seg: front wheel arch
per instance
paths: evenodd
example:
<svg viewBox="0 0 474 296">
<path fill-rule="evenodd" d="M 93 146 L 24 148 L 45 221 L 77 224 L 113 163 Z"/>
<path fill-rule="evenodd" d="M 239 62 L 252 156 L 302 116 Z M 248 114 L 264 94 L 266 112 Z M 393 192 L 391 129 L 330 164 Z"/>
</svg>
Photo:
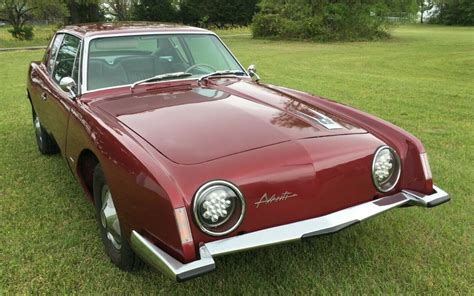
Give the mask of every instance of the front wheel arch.
<svg viewBox="0 0 474 296">
<path fill-rule="evenodd" d="M 84 149 L 79 155 L 77 162 L 77 167 L 76 171 L 81 183 L 84 187 L 89 195 L 89 198 L 94 202 L 93 182 L 94 170 L 96 166 L 100 163 L 97 156 L 92 151 L 88 149 Z"/>
<path fill-rule="evenodd" d="M 93 193 L 96 218 L 104 248 L 112 263 L 119 267 L 121 270 L 130 271 L 138 269 L 142 266 L 142 262 L 136 255 L 129 244 L 127 237 L 123 237 L 122 226 L 119 220 L 118 212 L 116 210 L 110 190 L 104 172 L 100 163 L 98 161 L 93 170 Z M 108 196 L 106 204 L 104 203 L 103 192 L 106 187 Z M 112 208 L 114 212 L 110 212 Z M 105 213 L 110 213 L 107 215 L 103 214 Z"/>
</svg>

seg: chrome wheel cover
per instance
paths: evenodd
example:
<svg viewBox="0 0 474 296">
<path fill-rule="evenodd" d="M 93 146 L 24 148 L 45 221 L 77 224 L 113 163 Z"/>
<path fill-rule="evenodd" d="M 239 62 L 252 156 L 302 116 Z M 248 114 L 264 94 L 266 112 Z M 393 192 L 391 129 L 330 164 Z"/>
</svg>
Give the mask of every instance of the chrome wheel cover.
<svg viewBox="0 0 474 296">
<path fill-rule="evenodd" d="M 121 234 L 120 225 L 116 210 L 109 187 L 107 185 L 103 185 L 101 192 L 101 196 L 102 206 L 100 214 L 101 223 L 105 230 L 107 238 L 118 251 L 121 247 Z"/>
</svg>

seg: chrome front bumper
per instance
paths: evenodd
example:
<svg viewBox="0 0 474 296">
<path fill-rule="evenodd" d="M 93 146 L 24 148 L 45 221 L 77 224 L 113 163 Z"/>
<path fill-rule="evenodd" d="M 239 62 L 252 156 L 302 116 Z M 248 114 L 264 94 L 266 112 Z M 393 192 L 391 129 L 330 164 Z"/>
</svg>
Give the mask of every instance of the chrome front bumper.
<svg viewBox="0 0 474 296">
<path fill-rule="evenodd" d="M 415 205 L 429 208 L 437 206 L 450 200 L 449 195 L 440 188 L 434 186 L 434 193 L 430 195 L 421 194 L 413 191 L 405 190 L 399 193 L 369 202 L 351 207 L 323 216 L 293 223 L 270 228 L 212 242 L 204 244 L 199 248 L 200 259 L 186 264 L 180 262 L 159 248 L 134 230 L 131 236 L 131 245 L 134 251 L 147 263 L 178 281 L 184 281 L 215 270 L 215 263 L 213 257 L 227 254 L 301 239 L 335 232 L 391 209 L 405 205 Z"/>
</svg>

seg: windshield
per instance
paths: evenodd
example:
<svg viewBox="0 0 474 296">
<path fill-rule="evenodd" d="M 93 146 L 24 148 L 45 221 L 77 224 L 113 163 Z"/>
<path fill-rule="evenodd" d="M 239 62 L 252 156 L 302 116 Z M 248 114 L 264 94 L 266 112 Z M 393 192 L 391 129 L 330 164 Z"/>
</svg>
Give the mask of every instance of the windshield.
<svg viewBox="0 0 474 296">
<path fill-rule="evenodd" d="M 205 34 L 181 34 L 165 35 L 154 35 L 128 36 L 99 38 L 91 40 L 89 47 L 87 75 L 87 89 L 91 90 L 122 85 L 128 85 L 152 77 L 169 73 L 184 72 L 193 74 L 189 77 L 199 78 L 203 75 L 219 71 L 243 71 L 242 68 L 216 36 Z M 184 76 L 178 79 L 190 78 Z"/>
</svg>

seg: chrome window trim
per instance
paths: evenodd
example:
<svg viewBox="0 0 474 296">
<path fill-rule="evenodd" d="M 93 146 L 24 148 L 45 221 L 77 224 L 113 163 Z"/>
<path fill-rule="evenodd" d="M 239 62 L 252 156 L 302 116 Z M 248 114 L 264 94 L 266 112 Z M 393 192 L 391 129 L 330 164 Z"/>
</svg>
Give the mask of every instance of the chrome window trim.
<svg viewBox="0 0 474 296">
<path fill-rule="evenodd" d="M 374 154 L 374 156 L 372 162 L 372 172 L 371 172 L 373 184 L 378 191 L 384 193 L 388 192 L 394 189 L 397 185 L 399 181 L 401 176 L 402 166 L 400 158 L 396 150 L 387 145 L 383 145 L 383 146 L 378 147 Z M 385 149 L 387 149 L 391 151 L 395 157 L 395 158 L 398 163 L 399 167 L 398 174 L 395 180 L 393 185 L 387 189 L 384 189 L 379 186 L 377 180 L 376 182 L 375 169 L 375 160 L 376 160 L 379 153 Z"/>
<path fill-rule="evenodd" d="M 233 53 L 222 40 L 218 35 L 212 32 L 179 31 L 153 31 L 151 32 L 142 32 L 138 33 L 136 32 L 102 35 L 86 36 L 83 38 L 84 42 L 83 54 L 82 59 L 82 76 L 81 93 L 85 94 L 102 90 L 111 89 L 127 86 L 129 87 L 133 84 L 127 84 L 110 87 L 102 88 L 91 90 L 87 89 L 87 71 L 88 65 L 87 61 L 89 56 L 89 48 L 91 40 L 106 38 L 136 36 L 163 35 L 209 35 L 214 36 L 221 42 L 224 47 L 241 68 L 246 75 L 241 77 L 250 77 L 245 69 L 240 62 Z M 188 80 L 196 80 L 197 78 L 187 79 Z M 168 80 L 165 82 L 170 82 L 175 80 Z M 184 81 L 181 78 L 180 81 Z"/>
<path fill-rule="evenodd" d="M 209 235 L 214 236 L 223 236 L 228 234 L 237 229 L 241 224 L 245 215 L 246 210 L 246 206 L 245 199 L 242 194 L 238 187 L 231 183 L 227 181 L 221 180 L 215 180 L 206 183 L 200 187 L 194 196 L 192 203 L 193 217 L 196 223 L 200 230 Z M 236 223 L 232 227 L 227 230 L 222 232 L 218 232 L 212 231 L 205 227 L 198 217 L 198 210 L 197 201 L 200 195 L 201 195 L 213 186 L 225 186 L 229 188 L 235 192 L 241 203 L 242 207 L 240 215 Z"/>
<path fill-rule="evenodd" d="M 79 38 L 79 44 L 78 51 L 75 58 L 71 78 L 75 78 L 73 76 L 75 68 L 76 68 L 76 62 L 78 61 L 77 65 L 78 69 L 77 82 L 76 80 L 77 88 L 77 96 L 80 95 L 81 91 L 81 87 L 80 86 L 82 81 L 81 78 L 82 53 L 83 49 L 83 39 L 81 38 Z"/>
<path fill-rule="evenodd" d="M 77 97 L 78 97 L 82 94 L 82 90 L 83 78 L 82 80 L 83 64 L 84 46 L 85 39 L 81 37 L 81 41 L 79 57 L 80 58 L 79 63 L 77 89 Z"/>
</svg>

